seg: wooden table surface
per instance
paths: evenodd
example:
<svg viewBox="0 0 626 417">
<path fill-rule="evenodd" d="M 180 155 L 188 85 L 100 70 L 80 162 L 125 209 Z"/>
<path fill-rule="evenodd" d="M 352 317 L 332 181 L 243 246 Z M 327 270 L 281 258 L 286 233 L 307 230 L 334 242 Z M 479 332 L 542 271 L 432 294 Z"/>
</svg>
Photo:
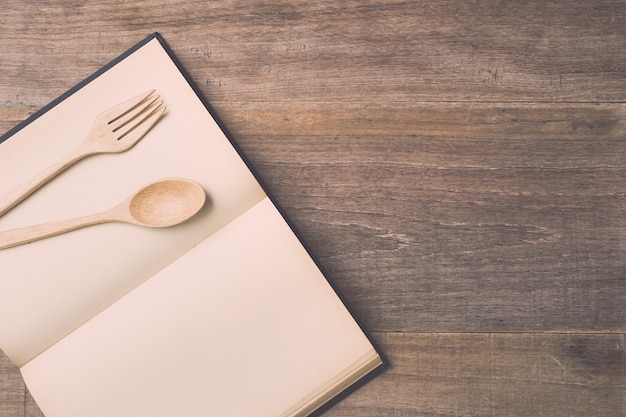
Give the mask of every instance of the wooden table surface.
<svg viewBox="0 0 626 417">
<path fill-rule="evenodd" d="M 624 417 L 626 405 L 626 0 L 436 1 L 367 0 L 277 1 L 247 0 L 102 0 L 95 2 L 52 0 L 4 0 L 0 14 L 0 130 L 5 131 L 152 32 L 161 32 L 295 226 L 351 310 L 389 360 L 389 368 L 325 412 L 328 417 L 499 416 L 579 416 Z M 14 366 L 0 354 L 0 417 L 41 417 Z"/>
</svg>

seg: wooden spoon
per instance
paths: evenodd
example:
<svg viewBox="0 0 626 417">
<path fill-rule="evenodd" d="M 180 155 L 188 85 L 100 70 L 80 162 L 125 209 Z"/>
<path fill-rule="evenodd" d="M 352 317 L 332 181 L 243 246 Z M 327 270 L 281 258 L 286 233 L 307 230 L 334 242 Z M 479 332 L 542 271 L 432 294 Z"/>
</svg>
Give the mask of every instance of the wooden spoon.
<svg viewBox="0 0 626 417">
<path fill-rule="evenodd" d="M 197 183 L 191 180 L 175 178 L 168 178 L 149 184 L 121 203 L 110 209 L 96 214 L 0 232 L 0 249 L 4 249 L 78 229 L 84 227 L 107 222 L 124 222 L 149 227 L 168 227 L 181 223 L 196 214 L 205 205 L 206 197 L 204 189 Z"/>
</svg>

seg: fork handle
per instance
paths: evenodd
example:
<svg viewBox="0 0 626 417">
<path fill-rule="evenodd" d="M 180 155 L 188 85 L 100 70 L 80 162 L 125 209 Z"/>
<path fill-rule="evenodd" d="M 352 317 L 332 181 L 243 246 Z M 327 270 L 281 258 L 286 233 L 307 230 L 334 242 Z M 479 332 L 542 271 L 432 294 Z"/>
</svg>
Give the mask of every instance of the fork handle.
<svg viewBox="0 0 626 417">
<path fill-rule="evenodd" d="M 46 183 L 66 169 L 81 159 L 93 153 L 80 144 L 79 146 L 56 162 L 37 174 L 13 188 L 9 191 L 0 197 L 0 217 L 14 207 Z"/>
<path fill-rule="evenodd" d="M 81 228 L 105 222 L 114 221 L 114 219 L 109 216 L 107 212 L 106 212 L 65 220 L 61 220 L 37 225 L 24 227 L 0 232 L 0 250 L 16 246 L 54 236 Z"/>
</svg>

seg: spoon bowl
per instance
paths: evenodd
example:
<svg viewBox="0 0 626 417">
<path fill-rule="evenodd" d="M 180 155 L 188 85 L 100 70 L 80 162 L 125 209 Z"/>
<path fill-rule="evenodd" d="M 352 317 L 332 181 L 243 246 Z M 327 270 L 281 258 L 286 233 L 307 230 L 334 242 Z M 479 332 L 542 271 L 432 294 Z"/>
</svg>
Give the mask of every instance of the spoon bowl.
<svg viewBox="0 0 626 417">
<path fill-rule="evenodd" d="M 206 199 L 206 194 L 199 184 L 190 180 L 175 178 L 162 180 L 148 185 L 137 192 L 128 202 L 128 211 L 135 224 L 150 227 L 169 227 L 180 223 L 192 217 L 204 206 Z"/>
</svg>

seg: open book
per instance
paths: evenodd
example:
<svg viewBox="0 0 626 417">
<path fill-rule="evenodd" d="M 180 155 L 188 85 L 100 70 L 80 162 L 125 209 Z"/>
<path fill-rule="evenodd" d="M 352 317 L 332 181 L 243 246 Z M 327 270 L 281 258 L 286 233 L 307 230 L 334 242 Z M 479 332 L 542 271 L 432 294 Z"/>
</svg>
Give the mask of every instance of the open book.
<svg viewBox="0 0 626 417">
<path fill-rule="evenodd" d="M 0 347 L 20 368 L 30 392 L 47 417 L 221 417 L 306 416 L 381 365 L 380 357 L 205 105 L 159 35 L 154 34 L 0 138 L 0 196 L 72 150 L 84 137 L 99 112 L 147 90 L 156 89 L 167 106 L 167 113 L 139 143 L 125 153 L 97 155 L 78 162 L 0 218 L 0 231 L 93 213 L 109 208 L 149 182 L 166 177 L 183 177 L 199 182 L 207 193 L 207 204 L 190 221 L 162 230 L 120 223 L 98 225 L 0 251 Z"/>
</svg>

